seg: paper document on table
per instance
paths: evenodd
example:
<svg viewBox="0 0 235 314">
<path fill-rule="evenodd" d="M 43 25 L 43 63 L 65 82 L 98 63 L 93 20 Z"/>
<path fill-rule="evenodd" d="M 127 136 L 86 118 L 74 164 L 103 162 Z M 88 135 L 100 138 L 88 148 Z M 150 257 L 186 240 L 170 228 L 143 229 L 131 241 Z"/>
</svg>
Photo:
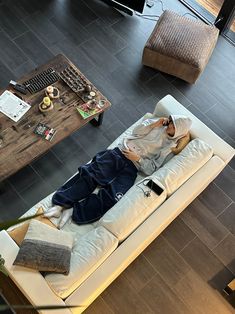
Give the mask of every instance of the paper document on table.
<svg viewBox="0 0 235 314">
<path fill-rule="evenodd" d="M 0 96 L 0 111 L 11 119 L 16 122 L 32 107 L 11 92 L 7 90 Z"/>
</svg>

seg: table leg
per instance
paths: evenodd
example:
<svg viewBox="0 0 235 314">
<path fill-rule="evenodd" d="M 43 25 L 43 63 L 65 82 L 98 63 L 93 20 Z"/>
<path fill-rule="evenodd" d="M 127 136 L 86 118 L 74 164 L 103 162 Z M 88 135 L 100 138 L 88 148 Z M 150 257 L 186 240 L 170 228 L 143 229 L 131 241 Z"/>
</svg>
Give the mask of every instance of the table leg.
<svg viewBox="0 0 235 314">
<path fill-rule="evenodd" d="M 89 122 L 91 123 L 91 124 L 95 126 L 100 126 L 102 124 L 104 112 L 101 113 Z"/>
<path fill-rule="evenodd" d="M 1 181 L 0 184 L 0 194 L 4 192 L 4 181 Z"/>
<path fill-rule="evenodd" d="M 235 293 L 235 279 L 234 279 L 223 289 L 224 291 L 227 295 L 231 295 Z"/>
</svg>

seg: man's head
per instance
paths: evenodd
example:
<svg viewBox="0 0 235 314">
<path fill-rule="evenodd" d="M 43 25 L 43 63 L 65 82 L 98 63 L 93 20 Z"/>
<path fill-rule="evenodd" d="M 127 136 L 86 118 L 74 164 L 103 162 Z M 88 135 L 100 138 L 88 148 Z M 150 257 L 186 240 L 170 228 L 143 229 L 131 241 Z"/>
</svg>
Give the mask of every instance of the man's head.
<svg viewBox="0 0 235 314">
<path fill-rule="evenodd" d="M 171 117 L 170 115 L 168 119 L 168 121 L 164 124 L 167 126 L 166 131 L 169 136 L 173 137 L 175 133 L 175 126 Z"/>
<path fill-rule="evenodd" d="M 167 126 L 166 131 L 167 133 L 171 138 L 178 139 L 186 135 L 190 129 L 192 123 L 191 119 L 185 116 L 181 115 L 170 115 L 166 124 Z"/>
</svg>

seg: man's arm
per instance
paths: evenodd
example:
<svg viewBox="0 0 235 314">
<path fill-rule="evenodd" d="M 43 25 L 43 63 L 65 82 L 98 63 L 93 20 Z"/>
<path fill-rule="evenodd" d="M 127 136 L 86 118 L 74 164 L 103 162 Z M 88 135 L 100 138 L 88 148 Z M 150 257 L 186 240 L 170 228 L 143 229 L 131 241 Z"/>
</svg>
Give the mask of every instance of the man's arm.
<svg viewBox="0 0 235 314">
<path fill-rule="evenodd" d="M 138 162 L 140 166 L 139 171 L 143 172 L 146 175 L 150 175 L 157 170 L 158 166 L 156 164 L 154 159 L 144 158 L 140 158 Z"/>
<path fill-rule="evenodd" d="M 161 167 L 164 162 L 164 161 L 166 158 L 171 152 L 171 147 L 166 147 L 162 149 L 159 155 L 154 156 L 152 159 L 148 158 L 140 158 L 138 161 L 140 168 L 139 170 L 146 174 L 146 175 L 150 175 L 154 172 L 159 168 Z"/>
<path fill-rule="evenodd" d="M 132 161 L 139 162 L 140 158 L 140 156 L 138 154 L 133 151 L 129 149 L 122 149 L 122 153 L 124 154 L 126 158 Z"/>
<path fill-rule="evenodd" d="M 159 163 L 157 159 L 142 158 L 137 154 L 133 151 L 129 150 L 122 150 L 122 152 L 125 156 L 125 157 L 134 162 L 138 162 L 140 167 L 140 169 L 138 169 L 147 175 L 150 175 L 160 167 Z"/>
<path fill-rule="evenodd" d="M 132 135 L 139 136 L 139 135 L 143 136 L 148 134 L 152 129 L 156 127 L 162 127 L 165 121 L 166 120 L 168 119 L 164 118 L 158 118 L 156 119 L 147 119 L 143 121 L 134 128 L 132 132 Z"/>
<path fill-rule="evenodd" d="M 129 149 L 122 149 L 122 153 L 126 156 L 125 157 L 134 162 L 138 162 L 140 167 L 140 170 L 147 175 L 151 175 L 161 164 L 163 161 L 159 164 L 158 160 L 160 156 L 154 156 L 156 157 L 152 159 L 146 158 L 142 158 L 135 152 Z M 162 127 L 167 119 L 165 118 L 159 118 L 155 119 L 147 119 L 143 121 L 134 128 L 131 134 L 137 138 L 140 137 L 138 136 L 143 137 L 149 133 L 153 128 L 158 127 Z"/>
</svg>

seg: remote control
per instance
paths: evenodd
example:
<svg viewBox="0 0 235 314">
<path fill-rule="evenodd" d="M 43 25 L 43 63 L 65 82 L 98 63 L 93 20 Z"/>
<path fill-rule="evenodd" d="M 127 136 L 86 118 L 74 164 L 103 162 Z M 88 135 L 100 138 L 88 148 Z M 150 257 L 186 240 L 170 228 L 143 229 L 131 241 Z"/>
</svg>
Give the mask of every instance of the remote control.
<svg viewBox="0 0 235 314">
<path fill-rule="evenodd" d="M 18 82 L 16 82 L 12 80 L 11 80 L 9 84 L 13 86 L 14 89 L 23 94 L 26 94 L 27 92 L 27 90 L 25 86 L 17 83 Z"/>
</svg>

